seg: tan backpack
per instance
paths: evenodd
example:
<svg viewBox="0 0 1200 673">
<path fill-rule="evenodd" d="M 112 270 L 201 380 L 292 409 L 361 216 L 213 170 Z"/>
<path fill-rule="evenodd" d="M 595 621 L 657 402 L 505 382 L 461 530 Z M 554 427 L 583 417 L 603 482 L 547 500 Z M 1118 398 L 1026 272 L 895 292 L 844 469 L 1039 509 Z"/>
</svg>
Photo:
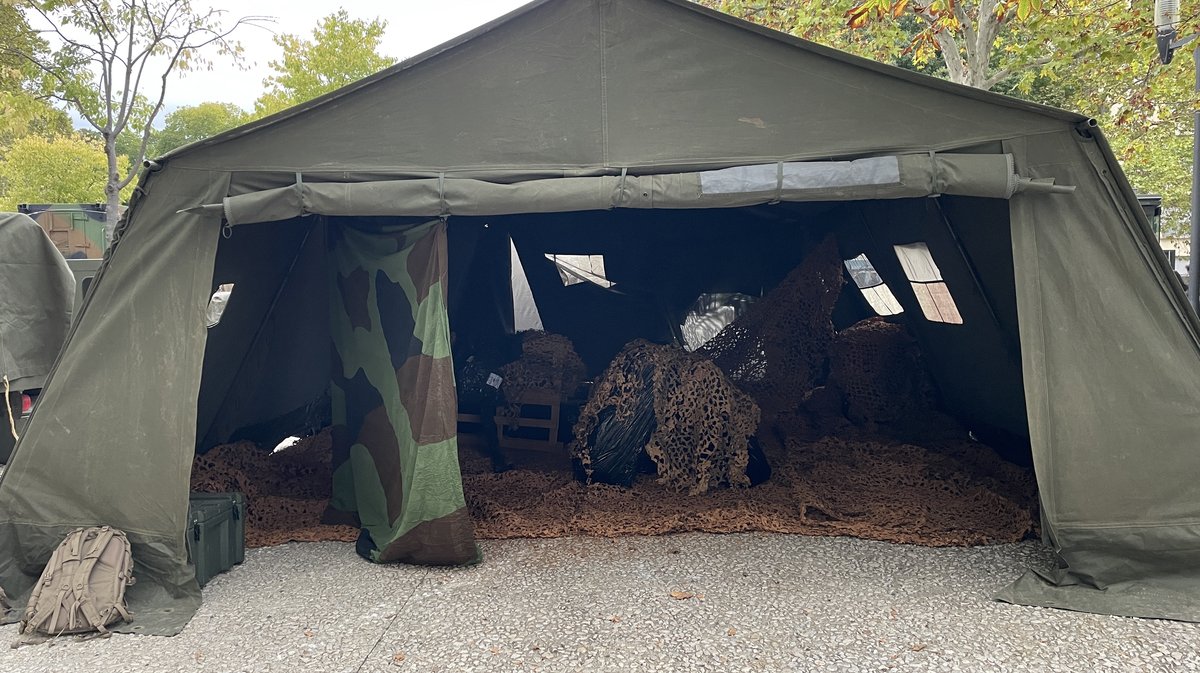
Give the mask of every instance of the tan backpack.
<svg viewBox="0 0 1200 673">
<path fill-rule="evenodd" d="M 19 632 L 53 636 L 94 631 L 108 633 L 107 627 L 117 621 L 131 619 L 124 598 L 126 587 L 133 584 L 131 551 L 127 537 L 122 531 L 105 526 L 79 529 L 70 533 L 53 553 L 38 582 L 31 592 Z"/>
</svg>

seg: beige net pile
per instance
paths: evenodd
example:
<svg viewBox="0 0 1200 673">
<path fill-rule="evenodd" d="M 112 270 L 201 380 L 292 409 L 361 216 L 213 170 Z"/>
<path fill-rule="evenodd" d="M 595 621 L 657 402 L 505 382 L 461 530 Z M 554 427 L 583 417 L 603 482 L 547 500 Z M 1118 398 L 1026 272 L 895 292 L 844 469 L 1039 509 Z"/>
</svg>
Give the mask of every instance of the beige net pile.
<svg viewBox="0 0 1200 673">
<path fill-rule="evenodd" d="M 843 267 L 834 236 L 829 236 L 806 257 L 802 264 L 792 271 L 782 283 L 748 309 L 747 313 L 726 327 L 698 351 L 716 362 L 738 386 L 750 394 L 763 409 L 791 409 L 822 379 L 834 333 L 831 315 L 843 283 Z"/>
<path fill-rule="evenodd" d="M 604 409 L 613 409 L 613 421 L 624 422 L 631 418 L 647 393 L 651 396 L 656 426 L 644 448 L 656 465 L 660 483 L 668 489 L 697 494 L 722 485 L 747 486 L 748 440 L 756 432 L 760 410 L 751 398 L 732 384 L 724 373 L 709 359 L 669 346 L 636 339 L 621 351 L 596 383 L 575 427 L 575 439 L 570 448 L 588 471 L 593 447 L 588 444 Z"/>
<path fill-rule="evenodd" d="M 359 530 L 349 526 L 322 525 L 320 520 L 331 495 L 331 430 L 327 428 L 321 432 L 273 453 L 246 441 L 216 447 L 194 460 L 190 487 L 197 492 L 240 491 L 246 495 L 247 513 L 245 525 L 247 547 L 271 546 L 291 541 L 355 541 Z"/>
<path fill-rule="evenodd" d="M 586 378 L 586 366 L 576 352 L 572 342 L 563 335 L 540 331 L 522 332 L 522 354 L 519 359 L 503 366 L 500 371 L 503 381 L 503 394 L 510 404 L 497 410 L 500 415 L 516 418 L 520 416 L 520 402 L 527 392 L 541 392 L 556 395 L 573 393 Z"/>
</svg>

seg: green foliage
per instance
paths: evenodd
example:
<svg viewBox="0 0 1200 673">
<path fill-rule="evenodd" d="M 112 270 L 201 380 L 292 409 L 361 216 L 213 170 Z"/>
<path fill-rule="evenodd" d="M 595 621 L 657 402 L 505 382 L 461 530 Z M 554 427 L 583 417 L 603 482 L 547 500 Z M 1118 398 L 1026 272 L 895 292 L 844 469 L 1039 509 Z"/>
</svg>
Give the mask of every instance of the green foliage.
<svg viewBox="0 0 1200 673">
<path fill-rule="evenodd" d="M 236 105 L 218 102 L 207 102 L 192 106 L 181 107 L 165 116 L 164 127 L 153 135 L 152 150 L 147 156 L 159 157 L 174 149 L 218 134 L 244 123 L 247 118 L 246 112 Z"/>
<path fill-rule="evenodd" d="M 312 99 L 375 73 L 395 63 L 395 59 L 378 53 L 387 22 L 377 19 L 369 21 L 352 19 L 344 9 L 323 18 L 313 31 L 311 40 L 305 40 L 295 35 L 281 34 L 273 39 L 283 50 L 283 59 L 269 63 L 274 73 L 263 81 L 267 91 L 255 102 L 255 116 L 265 116 Z"/>
<path fill-rule="evenodd" d="M 48 53 L 48 45 L 29 26 L 22 12 L 13 6 L 0 1 L 0 149 L 16 137 L 33 132 L 51 132 L 70 129 L 69 117 L 49 105 L 41 96 L 41 74 L 37 67 L 21 54 L 27 53 L 44 55 Z"/>
<path fill-rule="evenodd" d="M 107 159 L 103 146 L 80 135 L 71 135 L 50 139 L 35 135 L 28 135 L 15 140 L 0 163 L 0 181 L 4 186 L 0 199 L 0 210 L 12 211 L 20 203 L 92 203 L 105 201 Z M 118 169 L 127 170 L 130 162 L 127 157 L 119 157 Z M 133 188 L 130 184 L 121 195 L 126 200 Z"/>
<path fill-rule="evenodd" d="M 115 228 L 120 196 L 135 179 L 157 117 L 163 105 L 170 74 L 206 65 L 205 54 L 212 51 L 239 59 L 241 49 L 229 36 L 238 26 L 256 19 L 240 19 L 230 27 L 222 26 L 224 12 L 211 9 L 193 9 L 192 0 L 0 0 L 24 12 L 34 29 L 48 34 L 56 43 L 53 52 L 39 47 L 37 43 L 3 48 L 6 54 L 18 56 L 42 74 L 40 91 L 67 105 L 99 135 L 106 163 L 103 199 L 107 204 L 107 227 L 109 237 Z M 8 179 L 9 192 L 19 186 L 14 173 Z M 9 170 L 16 161 L 8 156 Z"/>
</svg>

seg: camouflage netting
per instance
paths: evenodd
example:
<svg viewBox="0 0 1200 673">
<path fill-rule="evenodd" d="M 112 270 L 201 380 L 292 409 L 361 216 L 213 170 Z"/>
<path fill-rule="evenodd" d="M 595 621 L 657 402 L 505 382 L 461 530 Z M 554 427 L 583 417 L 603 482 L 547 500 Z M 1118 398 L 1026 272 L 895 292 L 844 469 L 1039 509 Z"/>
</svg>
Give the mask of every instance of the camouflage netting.
<svg viewBox="0 0 1200 673">
<path fill-rule="evenodd" d="M 522 332 L 522 354 L 519 359 L 503 366 L 499 372 L 503 378 L 502 391 L 509 404 L 497 410 L 499 415 L 515 418 L 520 416 L 520 400 L 525 393 L 533 391 L 550 393 L 556 395 L 570 395 L 579 387 L 586 377 L 586 367 L 574 349 L 573 343 L 563 335 L 540 331 Z"/>
<path fill-rule="evenodd" d="M 670 490 L 699 494 L 721 485 L 749 486 L 746 469 L 749 460 L 748 439 L 755 433 L 759 419 L 759 408 L 749 396 L 734 386 L 712 361 L 701 355 L 691 354 L 672 346 L 654 344 L 644 340 L 634 340 L 620 352 L 596 383 L 575 427 L 571 451 L 590 475 L 593 433 L 608 409 L 613 420 L 619 423 L 633 416 L 647 394 L 651 396 L 656 424 L 644 448 L 657 467 L 659 482 Z"/>
<path fill-rule="evenodd" d="M 322 525 L 320 520 L 331 495 L 331 429 L 327 428 L 321 432 L 274 453 L 246 441 L 219 446 L 195 458 L 190 487 L 197 492 L 241 491 L 247 498 L 246 545 L 252 547 L 277 545 L 292 541 L 356 541 L 359 531 L 357 527 L 340 525 Z"/>
<path fill-rule="evenodd" d="M 846 417 L 857 424 L 894 422 L 928 410 L 933 406 L 933 386 L 922 364 L 918 346 L 903 325 L 890 323 L 880 317 L 865 320 L 837 333 L 830 354 L 830 378 L 844 396 Z"/>
<path fill-rule="evenodd" d="M 749 393 L 764 410 L 793 409 L 814 386 L 823 380 L 834 331 L 831 316 L 843 283 L 843 268 L 835 238 L 830 235 L 778 286 L 751 306 L 744 315 L 729 325 L 697 351 L 715 361 L 739 387 Z"/>
<path fill-rule="evenodd" d="M 687 532 L 728 533 L 750 531 L 816 535 L 845 535 L 869 539 L 934 546 L 958 546 L 1007 543 L 1022 540 L 1036 530 L 1036 500 L 1032 473 L 1000 459 L 991 449 L 973 441 L 940 442 L 932 446 L 832 439 L 794 444 L 786 459 L 776 465 L 771 481 L 749 489 L 716 489 L 695 496 L 677 492 L 647 475 L 630 488 L 599 484 L 585 486 L 566 473 L 520 469 L 492 475 L 486 461 L 471 456 L 464 461 L 464 490 L 478 537 L 487 539 L 572 536 L 656 535 Z"/>
<path fill-rule="evenodd" d="M 566 470 L 517 469 L 493 474 L 487 457 L 463 449 L 463 487 L 478 537 L 485 539 L 529 538 L 533 537 L 655 535 L 685 532 L 727 533 L 749 531 L 819 535 L 846 535 L 869 539 L 936 546 L 995 544 L 1020 541 L 1036 530 L 1036 500 L 1032 472 L 1003 461 L 989 447 L 970 441 L 941 441 L 931 446 L 829 438 L 814 442 L 793 442 L 787 458 L 776 465 L 771 481 L 750 489 L 714 489 L 696 496 L 679 492 L 645 475 L 631 488 L 577 482 Z M 222 446 L 195 460 L 193 489 L 205 491 L 241 490 L 248 494 L 247 547 L 260 547 L 295 541 L 355 541 L 358 531 L 355 527 L 320 525 L 320 516 L 328 500 L 328 473 L 322 477 L 320 464 L 328 464 L 330 444 L 327 431 L 278 453 L 269 455 L 247 442 Z"/>
</svg>

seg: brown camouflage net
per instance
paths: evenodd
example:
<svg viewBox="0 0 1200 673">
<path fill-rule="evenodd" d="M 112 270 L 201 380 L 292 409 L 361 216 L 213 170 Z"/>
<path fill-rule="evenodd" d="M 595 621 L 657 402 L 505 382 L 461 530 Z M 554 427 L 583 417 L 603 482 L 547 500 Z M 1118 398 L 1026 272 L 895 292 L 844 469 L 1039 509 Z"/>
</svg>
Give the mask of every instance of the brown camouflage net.
<svg viewBox="0 0 1200 673">
<path fill-rule="evenodd" d="M 995 544 L 1020 541 L 1036 531 L 1036 499 L 1032 472 L 1003 461 L 990 448 L 975 442 L 948 439 L 925 446 L 877 441 L 828 438 L 814 442 L 792 442 L 787 457 L 774 465 L 773 479 L 756 487 L 716 489 L 695 496 L 681 493 L 645 475 L 631 488 L 577 482 L 566 469 L 518 469 L 492 474 L 490 460 L 472 451 L 462 450 L 464 489 L 478 538 L 493 539 L 586 536 L 658 535 L 687 532 L 725 533 L 751 531 L 815 535 L 842 535 L 893 542 L 940 546 Z M 291 541 L 355 541 L 358 531 L 354 527 L 320 525 L 320 516 L 327 503 L 328 482 L 317 471 L 301 470 L 285 491 L 306 497 L 266 495 L 287 472 L 254 472 L 273 463 L 276 454 L 269 456 L 249 442 L 223 446 L 197 459 L 192 478 L 195 490 L 222 491 L 238 488 L 248 494 L 247 547 L 271 546 Z M 322 450 L 327 463 L 330 444 L 327 431 L 305 442 L 306 464 Z"/>
<path fill-rule="evenodd" d="M 569 395 L 579 388 L 586 377 L 586 367 L 574 349 L 573 343 L 563 335 L 540 331 L 522 332 L 522 354 L 520 358 L 503 366 L 500 370 L 503 381 L 502 391 L 509 404 L 497 410 L 499 415 L 514 418 L 520 417 L 520 401 L 526 392 L 543 392 L 558 395 Z"/>
<path fill-rule="evenodd" d="M 829 349 L 835 335 L 831 317 L 843 283 L 843 268 L 835 238 L 830 235 L 779 285 L 697 351 L 715 361 L 739 387 L 749 393 L 763 410 L 793 409 L 801 401 L 807 392 L 824 379 Z"/>
<path fill-rule="evenodd" d="M 658 535 L 687 532 L 727 533 L 751 531 L 814 535 L 844 535 L 868 539 L 933 546 L 962 546 L 1016 542 L 1035 532 L 1036 502 L 1032 473 L 1000 459 L 990 448 L 974 442 L 943 442 L 927 447 L 905 444 L 832 439 L 794 444 L 785 461 L 776 464 L 772 480 L 749 489 L 716 489 L 694 496 L 675 491 L 646 475 L 631 488 L 597 484 L 586 486 L 567 473 L 520 469 L 492 475 L 487 461 L 471 457 L 464 460 L 464 491 L 480 539 L 586 536 Z"/>
<path fill-rule="evenodd" d="M 194 460 L 190 487 L 197 492 L 216 492 L 239 491 L 245 494 L 247 503 L 246 546 L 250 548 L 277 545 L 292 541 L 355 541 L 359 530 L 352 526 L 320 524 L 321 516 L 329 502 L 332 481 L 331 464 L 332 447 L 331 430 L 327 428 L 321 432 L 274 453 L 246 441 L 216 447 Z"/>
<path fill-rule="evenodd" d="M 575 437 L 570 449 L 588 472 L 592 447 L 587 444 L 604 408 L 614 408 L 613 419 L 619 421 L 632 415 L 639 399 L 648 392 L 652 397 L 656 427 L 644 449 L 657 466 L 658 480 L 665 488 L 694 495 L 722 485 L 748 486 L 749 437 L 755 434 L 759 420 L 759 408 L 751 398 L 732 384 L 724 373 L 708 358 L 669 346 L 636 339 L 619 353 L 595 385 L 574 429 Z"/>
<path fill-rule="evenodd" d="M 933 407 L 933 385 L 922 364 L 918 346 L 903 325 L 890 323 L 880 317 L 866 319 L 836 334 L 830 354 L 831 383 L 844 395 L 846 416 L 856 424 L 894 422 L 925 412 Z"/>
</svg>

